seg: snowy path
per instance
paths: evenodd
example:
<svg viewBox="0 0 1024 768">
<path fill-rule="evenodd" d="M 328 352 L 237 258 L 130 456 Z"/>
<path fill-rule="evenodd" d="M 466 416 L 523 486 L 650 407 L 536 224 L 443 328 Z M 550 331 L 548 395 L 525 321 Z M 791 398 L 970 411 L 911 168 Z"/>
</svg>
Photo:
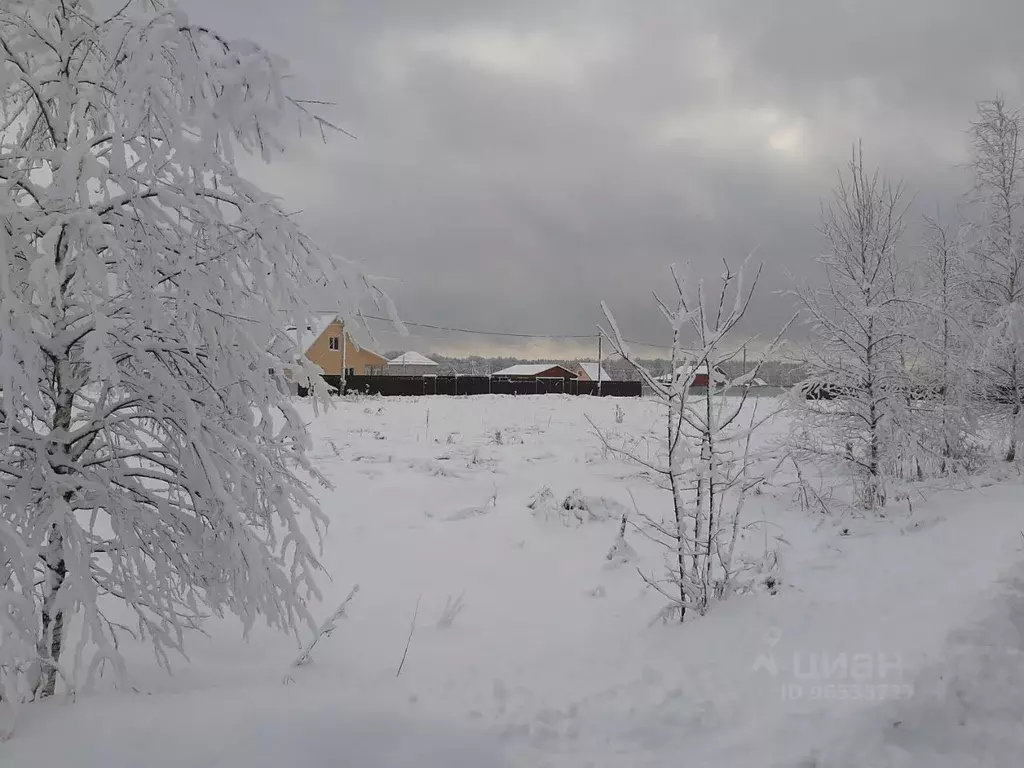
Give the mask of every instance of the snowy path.
<svg viewBox="0 0 1024 768">
<path fill-rule="evenodd" d="M 940 659 L 923 669 L 915 680 L 915 697 L 878 708 L 818 751 L 820 768 L 961 768 L 965 766 L 1003 768 L 1020 764 L 1024 738 L 1024 612 L 1024 568 L 1017 568 L 1001 585 L 1003 592 L 987 606 L 989 615 L 949 635 Z"/>
<path fill-rule="evenodd" d="M 1020 688 L 1007 697 L 1022 677 L 1024 595 L 1021 591 L 1024 556 L 1024 489 L 1017 485 L 947 495 L 929 507 L 938 522 L 923 529 L 910 528 L 905 535 L 858 542 L 844 562 L 813 585 L 818 596 L 800 605 L 779 624 L 793 626 L 797 634 L 791 641 L 784 633 L 776 649 L 781 675 L 803 689 L 803 700 L 767 703 L 760 714 L 739 719 L 748 724 L 732 746 L 709 744 L 707 754 L 721 766 L 746 766 L 756 754 L 758 765 L 881 768 L 888 766 L 1009 766 L 1018 762 L 1024 736 L 1020 721 Z M 798 679 L 792 666 L 810 671 L 809 654 L 836 656 L 845 652 L 851 660 L 850 674 L 825 675 L 823 662 L 816 667 L 822 679 Z M 887 701 L 808 700 L 807 695 L 828 684 L 847 685 L 848 696 L 885 693 Z M 1008 723 L 1015 724 L 1002 732 L 1004 752 L 979 751 L 978 733 L 997 732 Z M 855 653 L 870 659 L 860 678 L 852 672 Z M 954 726 L 962 713 L 973 727 L 959 731 Z M 791 651 L 801 657 L 792 659 L 788 676 L 783 666 Z M 997 688 L 987 686 L 989 680 L 1006 681 Z M 911 752 L 899 757 L 901 747 Z"/>
<path fill-rule="evenodd" d="M 25 710 L 16 739 L 0 746 L 0 766 L 164 767 L 275 768 L 286 765 L 407 766 L 668 766 L 882 768 L 1004 766 L 1013 749 L 1024 750 L 1020 627 L 1024 624 L 1024 488 L 1019 481 L 966 491 L 936 491 L 880 521 L 851 515 L 824 520 L 795 509 L 781 478 L 750 510 L 782 537 L 781 591 L 735 597 L 686 625 L 647 625 L 660 604 L 629 565 L 610 569 L 604 557 L 617 525 L 613 520 L 572 528 L 533 518 L 525 502 L 543 484 L 560 497 L 577 487 L 595 497 L 652 509 L 664 498 L 630 467 L 602 453 L 583 415 L 616 429 L 610 406 L 579 398 L 434 400 L 388 402 L 382 409 L 352 403 L 317 426 L 318 456 L 338 490 L 323 500 L 333 520 L 325 560 L 333 575 L 322 611 L 329 611 L 357 579 L 363 586 L 342 626 L 289 687 L 279 681 L 296 652 L 295 641 L 261 630 L 243 645 L 232 622 L 211 625 L 211 636 L 191 643 L 191 660 L 170 679 L 154 669 L 144 648 L 126 648 L 139 695 L 103 693 Z M 434 625 L 447 597 L 465 593 L 466 607 L 449 629 Z M 623 431 L 640 432 L 652 422 L 647 403 L 629 402 Z M 395 672 L 418 596 L 422 598 L 419 625 L 400 679 Z M 634 538 L 646 569 L 659 561 Z M 867 701 L 905 693 L 912 686 L 910 700 Z M 760 550 L 760 530 L 745 545 Z"/>
</svg>

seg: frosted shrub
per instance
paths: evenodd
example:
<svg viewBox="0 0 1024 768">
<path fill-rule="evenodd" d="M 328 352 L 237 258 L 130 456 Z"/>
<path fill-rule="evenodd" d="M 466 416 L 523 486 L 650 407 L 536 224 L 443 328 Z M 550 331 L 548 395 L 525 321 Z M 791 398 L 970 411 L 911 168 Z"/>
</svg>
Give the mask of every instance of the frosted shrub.
<svg viewBox="0 0 1024 768">
<path fill-rule="evenodd" d="M 560 523 L 568 527 L 574 527 L 590 522 L 604 521 L 620 514 L 624 508 L 618 502 L 602 497 L 586 497 L 580 489 L 574 489 L 559 502 L 550 486 L 542 486 L 530 499 L 527 505 L 538 519 Z"/>
</svg>

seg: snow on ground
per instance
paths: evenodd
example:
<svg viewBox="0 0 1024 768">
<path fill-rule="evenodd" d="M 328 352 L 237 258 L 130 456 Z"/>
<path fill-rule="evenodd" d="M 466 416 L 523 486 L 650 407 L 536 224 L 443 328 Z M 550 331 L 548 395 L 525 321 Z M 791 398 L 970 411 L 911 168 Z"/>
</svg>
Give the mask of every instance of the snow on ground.
<svg viewBox="0 0 1024 768">
<path fill-rule="evenodd" d="M 281 681 L 297 650 L 297 640 L 259 629 L 243 644 L 233 620 L 210 622 L 209 637 L 197 636 L 171 678 L 157 669 L 142 647 L 128 647 L 131 693 L 103 691 L 25 709 L 15 739 L 0 746 L 0 766 L 234 766 L 630 766 L 955 766 L 1016 764 L 1024 739 L 1020 722 L 1024 615 L 1024 490 L 1017 480 L 966 490 L 919 490 L 879 520 L 847 512 L 828 517 L 799 510 L 789 474 L 781 472 L 747 506 L 744 548 L 754 557 L 779 549 L 778 589 L 768 590 L 759 574 L 750 593 L 734 597 L 684 625 L 651 623 L 663 600 L 643 586 L 635 566 L 657 571 L 661 555 L 635 532 L 627 534 L 640 559 L 631 565 L 606 561 L 623 509 L 657 514 L 669 501 L 640 468 L 603 448 L 586 417 L 608 432 L 612 444 L 656 449 L 650 431 L 660 431 L 657 407 L 650 401 L 546 396 L 348 400 L 313 420 L 317 464 L 335 486 L 321 497 L 332 521 L 323 560 L 332 576 L 317 614 L 326 616 L 358 581 L 362 587 L 338 629 L 286 686 Z M 546 486 L 557 501 L 577 490 L 604 519 L 571 525 L 533 513 L 526 504 Z M 448 627 L 440 619 L 447 603 L 461 597 L 463 607 Z M 395 677 L 418 602 L 416 628 L 401 675 Z M 761 437 L 767 446 L 786 432 L 781 417 Z"/>
</svg>

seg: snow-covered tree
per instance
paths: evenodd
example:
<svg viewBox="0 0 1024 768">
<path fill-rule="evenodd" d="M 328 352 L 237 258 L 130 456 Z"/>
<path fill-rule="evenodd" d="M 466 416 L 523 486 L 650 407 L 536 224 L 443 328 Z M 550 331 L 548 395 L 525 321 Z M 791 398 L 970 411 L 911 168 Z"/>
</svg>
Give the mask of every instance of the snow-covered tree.
<svg viewBox="0 0 1024 768">
<path fill-rule="evenodd" d="M 755 468 L 763 458 L 751 452 L 751 435 L 775 413 L 769 407 L 759 408 L 748 387 L 759 374 L 761 364 L 776 348 L 784 330 L 761 346 L 753 339 L 737 338 L 737 327 L 745 316 L 759 279 L 760 267 L 747 284 L 744 268 L 734 273 L 726 263 L 719 290 L 708 293 L 700 281 L 692 288 L 673 267 L 675 297 L 668 303 L 655 296 L 658 308 L 671 327 L 672 341 L 669 376 L 655 376 L 632 352 L 607 305 L 602 305 L 609 327 L 605 334 L 615 351 L 632 366 L 666 410 L 662 452 L 655 459 L 604 442 L 611 449 L 649 468 L 671 492 L 672 508 L 665 518 L 641 512 L 645 533 L 667 550 L 667 578 L 643 577 L 647 583 L 670 601 L 664 616 L 675 615 L 682 621 L 689 606 L 704 614 L 711 600 L 726 597 L 736 587 L 736 577 L 751 564 L 737 562 L 734 554 L 747 494 L 765 479 Z M 763 351 L 757 360 L 734 378 L 721 375 L 721 365 L 738 359 L 751 342 Z"/>
<path fill-rule="evenodd" d="M 908 461 L 920 446 L 908 393 L 906 359 L 910 301 L 908 271 L 898 251 L 906 210 L 902 185 L 893 185 L 865 169 L 862 149 L 855 148 L 845 176 L 841 174 L 832 203 L 823 208 L 821 231 L 828 245 L 828 252 L 817 259 L 825 271 L 823 282 L 797 288 L 797 295 L 813 334 L 804 348 L 808 380 L 796 391 L 812 395 L 799 398 L 793 441 L 796 451 L 837 461 L 854 474 L 860 503 L 867 508 L 883 507 L 886 502 L 888 481 L 906 470 Z"/>
<path fill-rule="evenodd" d="M 982 397 L 1010 407 L 1009 434 L 1004 457 L 1011 462 L 1018 456 L 1018 446 L 1024 439 L 1024 138 L 1021 113 L 1007 108 L 1002 98 L 980 103 L 976 120 L 971 127 L 973 158 L 972 167 L 975 177 L 973 200 L 977 212 L 976 227 L 979 236 L 973 250 L 976 262 L 972 271 L 972 281 L 977 307 L 974 319 L 980 331 L 973 362 L 984 385 Z"/>
<path fill-rule="evenodd" d="M 970 459 L 971 439 L 975 432 L 974 405 L 974 384 L 968 352 L 971 335 L 970 313 L 972 304 L 969 289 L 970 273 L 964 242 L 965 226 L 925 216 L 925 239 L 923 252 L 918 264 L 919 282 L 917 299 L 913 308 L 917 319 L 913 341 L 918 353 L 914 382 L 924 397 L 935 422 L 929 431 L 938 441 L 938 473 L 942 474 L 963 469 Z"/>
<path fill-rule="evenodd" d="M 283 328 L 305 328 L 315 312 L 356 294 L 360 279 L 310 241 L 274 199 L 235 171 L 238 151 L 269 158 L 298 125 L 326 126 L 282 91 L 282 62 L 250 42 L 230 40 L 191 23 L 173 4 L 131 4 L 104 18 L 88 0 L 5 0 L 0 7 L 0 585 L 0 695 L 9 702 L 53 694 L 59 675 L 69 681 L 68 628 L 74 624 L 74 667 L 88 683 L 107 663 L 119 670 L 118 637 L 125 631 L 148 638 L 163 664 L 205 612 L 234 613 L 250 628 L 258 616 L 283 629 L 311 622 L 306 599 L 316 595 L 317 560 L 308 535 L 326 522 L 309 487 L 318 477 L 305 457 L 305 427 L 279 386 L 282 372 L 298 379 L 316 373 Z"/>
</svg>

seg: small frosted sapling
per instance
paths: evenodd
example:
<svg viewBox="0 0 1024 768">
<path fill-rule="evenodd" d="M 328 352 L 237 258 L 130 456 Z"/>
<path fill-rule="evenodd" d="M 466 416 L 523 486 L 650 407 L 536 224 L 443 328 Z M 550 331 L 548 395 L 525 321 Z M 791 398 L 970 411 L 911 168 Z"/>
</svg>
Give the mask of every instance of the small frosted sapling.
<svg viewBox="0 0 1024 768">
<path fill-rule="evenodd" d="M 772 354 L 792 320 L 768 343 L 733 338 L 749 306 L 761 272 L 759 267 L 749 284 L 745 281 L 746 268 L 734 272 L 726 262 L 718 289 L 707 291 L 700 280 L 693 286 L 673 267 L 671 271 L 676 296 L 668 303 L 655 296 L 658 309 L 673 331 L 669 377 L 656 377 L 632 352 L 609 309 L 603 305 L 609 329 L 603 332 L 623 359 L 632 365 L 661 406 L 664 416 L 664 441 L 655 457 L 645 456 L 629 446 L 613 446 L 606 434 L 594 426 L 605 447 L 645 467 L 671 492 L 672 506 L 661 517 L 637 512 L 644 525 L 638 529 L 666 550 L 666 574 L 662 579 L 639 572 L 647 584 L 670 601 L 661 615 L 682 621 L 689 606 L 704 614 L 712 599 L 726 598 L 735 588 L 735 579 L 743 567 L 735 565 L 734 552 L 741 528 L 740 520 L 748 493 L 763 481 L 763 475 L 755 469 L 762 458 L 751 449 L 753 433 L 775 415 L 772 410 L 758 407 L 758 398 L 750 398 L 750 386 L 767 357 Z M 761 357 L 734 378 L 727 377 L 721 369 L 749 345 L 762 350 Z"/>
</svg>

